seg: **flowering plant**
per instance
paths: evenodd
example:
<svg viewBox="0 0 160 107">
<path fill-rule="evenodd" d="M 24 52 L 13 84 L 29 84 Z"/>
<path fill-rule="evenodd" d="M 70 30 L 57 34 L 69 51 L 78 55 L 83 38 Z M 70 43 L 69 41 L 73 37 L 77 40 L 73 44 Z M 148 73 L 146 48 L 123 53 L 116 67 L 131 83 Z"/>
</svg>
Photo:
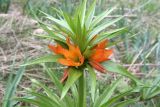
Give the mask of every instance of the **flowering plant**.
<svg viewBox="0 0 160 107">
<path fill-rule="evenodd" d="M 96 3 L 96 0 L 92 3 L 88 10 L 88 12 L 86 8 L 87 0 L 84 0 L 72 16 L 65 12 L 60 10 L 54 9 L 57 14 L 58 18 L 53 17 L 43 12 L 42 13 L 46 16 L 44 17 L 54 23 L 51 25 L 46 24 L 40 21 L 39 22 L 41 26 L 48 34 L 40 37 L 50 38 L 48 39 L 53 40 L 57 43 L 47 45 L 52 52 L 52 54 L 47 55 L 43 56 L 35 60 L 29 62 L 24 66 L 28 65 L 49 62 L 56 62 L 61 64 L 65 66 L 64 73 L 62 77 L 60 83 L 54 73 L 44 65 L 43 65 L 51 79 L 58 88 L 61 94 L 60 97 L 52 92 L 50 89 L 41 83 L 33 79 L 32 80 L 33 83 L 43 88 L 46 95 L 42 94 L 39 94 L 32 90 L 29 92 L 36 98 L 19 98 L 19 100 L 31 103 L 40 107 L 84 107 L 88 106 L 99 107 L 109 107 L 116 101 L 123 96 L 119 95 L 112 98 L 116 99 L 116 100 L 110 99 L 113 92 L 120 82 L 121 82 L 122 78 L 117 80 L 107 87 L 105 91 L 100 95 L 97 94 L 96 87 L 96 75 L 95 70 L 102 73 L 113 72 L 118 73 L 131 79 L 136 84 L 142 84 L 138 79 L 125 69 L 111 61 L 110 60 L 111 55 L 113 55 L 113 49 L 109 48 L 109 40 L 116 36 L 120 33 L 126 31 L 126 28 L 121 28 L 113 30 L 106 32 L 104 30 L 118 21 L 124 17 L 121 17 L 107 21 L 106 22 L 105 17 L 113 11 L 115 7 L 112 8 L 103 12 L 97 16 L 94 16 Z M 90 89 L 89 93 L 91 96 L 90 102 L 93 102 L 89 105 L 87 102 L 87 90 L 86 86 L 88 86 L 86 80 L 89 76 L 89 83 Z M 133 92 L 133 90 L 128 90 L 123 94 L 125 95 L 129 94 Z M 70 88 L 73 95 L 67 94 Z M 130 103 L 138 99 L 130 99 L 129 101 Z M 75 82 L 78 81 L 78 84 Z"/>
</svg>

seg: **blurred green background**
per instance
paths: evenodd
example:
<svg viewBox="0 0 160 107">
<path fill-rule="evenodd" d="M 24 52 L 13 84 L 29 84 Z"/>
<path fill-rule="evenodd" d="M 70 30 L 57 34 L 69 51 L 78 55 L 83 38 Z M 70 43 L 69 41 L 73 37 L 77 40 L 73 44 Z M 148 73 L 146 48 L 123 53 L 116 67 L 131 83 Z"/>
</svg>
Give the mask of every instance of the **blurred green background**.
<svg viewBox="0 0 160 107">
<path fill-rule="evenodd" d="M 97 0 L 96 14 L 98 14 L 106 9 L 110 8 L 117 5 L 117 9 L 110 15 L 105 19 L 115 18 L 123 15 L 126 17 L 120 21 L 110 28 L 116 28 L 127 27 L 129 32 L 122 34 L 110 41 L 120 41 L 114 48 L 114 54 L 113 59 L 118 63 L 120 63 L 127 68 L 136 75 L 143 81 L 151 85 L 154 80 L 158 81 L 157 84 L 160 91 L 160 27 L 160 0 Z M 4 95 L 6 84 L 9 78 L 9 74 L 13 74 L 14 77 L 15 72 L 26 57 L 33 58 L 44 54 L 48 52 L 47 45 L 50 41 L 40 39 L 35 36 L 35 34 L 42 34 L 44 33 L 42 29 L 40 29 L 34 17 L 35 13 L 38 18 L 43 20 L 43 16 L 40 12 L 40 10 L 52 15 L 56 16 L 56 15 L 52 7 L 56 7 L 57 9 L 61 9 L 66 11 L 72 14 L 76 6 L 81 0 L 0 0 L 0 104 Z M 24 75 L 24 78 L 19 85 L 17 90 L 17 94 L 23 95 L 23 91 L 22 88 L 30 86 L 30 81 L 29 83 L 28 78 L 32 77 L 47 81 L 47 79 L 43 73 L 40 66 L 31 66 L 33 67 L 28 67 Z M 159 107 L 160 105 L 159 103 L 160 95 L 146 101 L 139 102 L 129 107 Z M 100 76 L 103 80 L 103 83 L 101 80 L 100 84 L 108 84 L 112 77 Z M 88 0 L 88 6 L 91 4 L 92 0 Z M 59 65 L 54 65 L 55 69 L 57 67 L 62 67 Z M 101 90 L 104 86 L 99 85 Z"/>
</svg>

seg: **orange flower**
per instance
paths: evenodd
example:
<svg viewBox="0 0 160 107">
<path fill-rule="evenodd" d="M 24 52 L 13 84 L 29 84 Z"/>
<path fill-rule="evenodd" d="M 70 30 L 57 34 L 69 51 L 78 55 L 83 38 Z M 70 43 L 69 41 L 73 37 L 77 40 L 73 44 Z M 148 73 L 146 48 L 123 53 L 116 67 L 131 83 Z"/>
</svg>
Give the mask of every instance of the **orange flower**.
<svg viewBox="0 0 160 107">
<path fill-rule="evenodd" d="M 83 64 L 84 60 L 84 58 L 81 53 L 79 47 L 70 43 L 70 39 L 68 37 L 66 40 L 68 47 L 68 49 L 62 47 L 61 45 L 57 44 L 56 46 L 52 45 L 47 46 L 54 52 L 54 53 L 63 55 L 65 57 L 63 58 L 58 59 L 58 62 L 62 64 L 62 65 L 71 66 L 81 66 Z"/>
<path fill-rule="evenodd" d="M 90 57 L 89 60 L 90 65 L 96 69 L 97 70 L 103 73 L 106 72 L 105 68 L 101 65 L 99 64 L 102 62 L 109 60 L 109 56 L 113 53 L 111 49 L 105 49 L 106 46 L 108 42 L 108 40 L 105 40 L 101 42 L 95 46 L 92 50 L 93 52 Z"/>
<path fill-rule="evenodd" d="M 58 59 L 58 62 L 62 64 L 62 65 L 71 66 L 81 66 L 83 64 L 84 60 L 84 58 L 81 53 L 79 47 L 72 44 L 71 43 L 68 37 L 66 40 L 67 46 L 68 44 L 68 49 L 62 47 L 61 45 L 57 44 L 56 46 L 52 45 L 48 45 L 48 46 L 54 53 L 63 55 L 65 57 L 63 58 Z M 69 72 L 68 71 L 69 68 L 68 68 L 64 70 L 64 73 L 62 78 L 61 79 L 62 84 L 68 77 Z"/>
</svg>

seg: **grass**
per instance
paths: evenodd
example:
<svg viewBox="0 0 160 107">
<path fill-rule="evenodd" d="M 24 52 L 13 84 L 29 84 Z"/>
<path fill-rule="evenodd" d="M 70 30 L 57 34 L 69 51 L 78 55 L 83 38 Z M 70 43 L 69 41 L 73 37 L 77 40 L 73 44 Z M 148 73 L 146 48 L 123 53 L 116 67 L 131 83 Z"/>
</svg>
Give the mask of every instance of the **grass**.
<svg viewBox="0 0 160 107">
<path fill-rule="evenodd" d="M 160 15 L 159 11 L 160 11 L 160 0 L 136 0 L 132 1 L 124 0 L 116 1 L 118 0 L 100 0 L 97 4 L 98 6 L 96 10 L 97 14 L 104 10 L 117 4 L 118 5 L 116 10 L 113 14 L 106 18 L 106 20 L 117 17 L 119 15 L 125 15 L 125 18 L 115 25 L 113 28 L 123 27 L 127 26 L 129 32 L 121 35 L 110 41 L 117 41 L 126 40 L 119 43 L 114 47 L 115 51 L 115 54 L 113 58 L 117 62 L 121 63 L 123 65 L 140 78 L 145 82 L 152 85 L 153 80 L 158 80 L 160 68 L 160 33 L 159 31 L 160 27 L 160 23 L 159 19 Z M 76 0 L 65 0 L 59 1 L 53 0 L 39 0 L 37 3 L 37 0 L 24 0 L 23 2 L 19 0 L 14 0 L 10 3 L 17 3 L 22 7 L 23 13 L 19 16 L 15 17 L 11 17 L 7 15 L 8 16 L 2 17 L 0 16 L 0 69 L 1 80 L 0 83 L 3 86 L 0 89 L 0 96 L 1 100 L 4 93 L 9 75 L 13 73 L 13 75 L 27 55 L 31 58 L 36 57 L 39 55 L 45 54 L 47 52 L 47 48 L 44 46 L 47 46 L 48 42 L 47 40 L 43 40 L 43 41 L 36 37 L 31 33 L 35 32 L 38 28 L 35 21 L 31 25 L 32 15 L 30 9 L 31 7 L 41 19 L 42 15 L 40 14 L 38 9 L 41 9 L 43 11 L 54 15 L 53 9 L 48 7 L 54 6 L 62 8 L 71 13 L 74 6 L 79 2 Z M 41 66 L 33 66 L 26 69 L 26 73 L 24 75 L 23 80 L 18 86 L 17 91 L 18 95 L 25 95 L 23 88 L 30 86 L 30 81 L 27 79 L 31 77 L 41 79 L 45 82 L 49 82 L 46 77 L 42 72 L 44 70 L 40 70 Z M 135 104 L 131 105 L 131 107 L 159 107 L 159 95 L 153 98 L 146 101 L 142 101 Z M 109 84 L 114 77 L 113 76 L 99 75 L 100 83 L 100 89 L 103 90 L 102 84 Z M 14 55 L 15 55 L 15 65 L 13 66 L 13 70 L 11 69 Z M 130 39 L 129 37 L 135 34 L 137 35 Z M 59 65 L 54 65 L 55 69 L 59 67 Z M 28 14 L 29 18 L 25 16 Z M 28 20 L 28 22 L 25 21 Z"/>
</svg>

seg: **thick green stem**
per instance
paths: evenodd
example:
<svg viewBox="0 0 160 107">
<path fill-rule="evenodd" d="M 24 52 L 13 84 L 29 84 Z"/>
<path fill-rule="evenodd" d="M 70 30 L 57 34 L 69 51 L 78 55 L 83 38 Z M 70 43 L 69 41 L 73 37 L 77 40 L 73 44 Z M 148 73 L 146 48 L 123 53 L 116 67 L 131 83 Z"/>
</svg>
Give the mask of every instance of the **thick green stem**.
<svg viewBox="0 0 160 107">
<path fill-rule="evenodd" d="M 85 73 L 84 71 L 82 75 L 79 79 L 79 107 L 86 107 L 86 84 Z"/>
</svg>

